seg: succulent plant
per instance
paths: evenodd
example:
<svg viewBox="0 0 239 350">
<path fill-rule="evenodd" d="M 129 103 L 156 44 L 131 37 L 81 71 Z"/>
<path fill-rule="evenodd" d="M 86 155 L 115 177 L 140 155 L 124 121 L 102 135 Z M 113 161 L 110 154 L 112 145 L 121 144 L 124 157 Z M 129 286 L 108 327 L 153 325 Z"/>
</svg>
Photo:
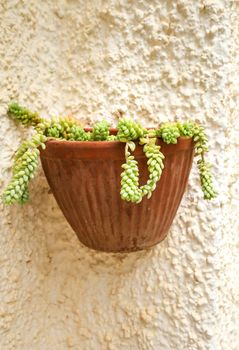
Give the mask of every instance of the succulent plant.
<svg viewBox="0 0 239 350">
<path fill-rule="evenodd" d="M 157 142 L 157 137 L 160 137 L 166 144 L 176 144 L 179 137 L 189 137 L 194 139 L 195 155 L 200 157 L 197 163 L 198 167 L 201 185 L 205 200 L 213 199 L 217 194 L 213 186 L 211 170 L 211 166 L 205 160 L 205 154 L 208 150 L 208 141 L 203 127 L 191 121 L 181 122 L 173 122 L 163 123 L 158 129 L 148 130 L 144 128 L 138 123 L 129 118 L 120 118 L 117 127 L 117 135 L 111 135 L 108 121 L 104 120 L 95 124 L 91 132 L 84 130 L 76 119 L 68 117 L 63 117 L 48 119 L 41 118 L 38 113 L 32 112 L 16 103 L 11 103 L 8 108 L 8 115 L 14 119 L 19 121 L 25 126 L 32 126 L 36 132 L 31 139 L 23 142 L 20 146 L 16 154 L 12 170 L 12 178 L 2 195 L 2 199 L 5 204 L 24 203 L 29 199 L 28 185 L 30 181 L 35 175 L 38 163 L 40 147 L 45 148 L 45 142 L 50 138 L 60 139 L 72 141 L 119 141 L 125 143 L 125 164 L 122 165 L 123 170 L 121 176 L 121 197 L 124 201 L 139 203 L 144 196 L 150 197 L 160 179 L 164 166 L 163 162 L 164 157 Z M 136 141 L 143 146 L 143 150 L 147 159 L 149 177 L 145 185 L 140 186 L 139 181 L 139 173 L 138 164 L 133 155 L 136 145 Z"/>
</svg>

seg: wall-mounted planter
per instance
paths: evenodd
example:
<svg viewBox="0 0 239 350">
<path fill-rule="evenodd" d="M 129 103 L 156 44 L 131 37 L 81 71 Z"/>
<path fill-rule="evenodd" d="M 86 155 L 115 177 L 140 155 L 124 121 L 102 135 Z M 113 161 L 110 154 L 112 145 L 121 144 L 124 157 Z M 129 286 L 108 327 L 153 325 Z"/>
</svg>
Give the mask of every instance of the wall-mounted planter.
<svg viewBox="0 0 239 350">
<path fill-rule="evenodd" d="M 26 203 L 29 199 L 29 183 L 36 173 L 39 155 L 48 181 L 54 195 L 63 213 L 82 243 L 95 250 L 110 252 L 129 252 L 151 247 L 164 239 L 173 220 L 185 190 L 194 154 L 198 157 L 197 164 L 204 199 L 211 200 L 217 196 L 212 180 L 211 165 L 205 160 L 205 154 L 208 150 L 208 140 L 203 126 L 191 121 L 179 121 L 163 123 L 152 129 L 147 129 L 130 118 L 120 115 L 116 129 L 112 129 L 106 120 L 95 123 L 92 128 L 84 129 L 77 120 L 71 117 L 43 118 L 36 112 L 32 112 L 16 103 L 10 103 L 7 114 L 25 126 L 31 126 L 36 132 L 29 140 L 25 140 L 19 147 L 15 155 L 12 170 L 12 178 L 0 198 L 5 205 Z"/>
<path fill-rule="evenodd" d="M 187 184 L 194 153 L 194 144 L 191 138 L 179 138 L 176 145 L 167 145 L 159 139 L 158 142 L 165 157 L 164 163 L 165 167 L 160 181 L 150 199 L 144 198 L 141 203 L 137 204 L 125 202 L 120 197 L 121 166 L 125 160 L 125 145 L 119 141 L 103 142 L 96 142 L 66 141 L 50 140 L 46 142 L 46 149 L 41 151 L 41 161 L 46 177 L 58 204 L 66 218 L 82 243 L 87 246 L 96 250 L 108 252 L 127 252 L 139 250 L 153 246 L 164 239 L 174 218 Z M 142 147 L 138 145 L 134 153 L 136 159 L 139 163 L 141 185 L 147 181 L 148 175 L 146 160 Z"/>
</svg>

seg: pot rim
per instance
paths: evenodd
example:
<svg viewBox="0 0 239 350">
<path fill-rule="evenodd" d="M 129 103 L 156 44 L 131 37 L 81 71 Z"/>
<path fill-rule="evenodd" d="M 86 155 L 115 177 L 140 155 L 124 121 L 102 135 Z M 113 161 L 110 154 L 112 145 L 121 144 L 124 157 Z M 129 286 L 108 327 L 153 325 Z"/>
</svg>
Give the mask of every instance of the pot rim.
<svg viewBox="0 0 239 350">
<path fill-rule="evenodd" d="M 94 141 L 87 141 L 89 140 L 84 141 L 70 140 L 60 139 L 54 138 L 50 138 L 44 143 L 50 143 L 48 142 L 54 143 L 58 143 L 67 144 L 65 143 L 72 144 L 88 144 L 97 145 L 101 144 L 105 147 L 106 144 L 125 144 L 125 142 L 123 141 L 114 140 Z M 170 145 L 173 146 L 178 145 L 178 143 L 184 141 L 184 140 L 187 141 L 192 140 L 192 137 L 181 136 L 176 139 L 179 141 L 177 144 L 168 144 L 163 141 L 161 137 L 157 137 L 157 138 L 160 142 L 168 146 Z M 118 130 L 117 128 L 109 128 L 110 132 L 110 135 L 116 135 Z M 87 127 L 83 129 L 87 132 L 89 132 L 93 130 L 93 128 L 89 127 Z M 138 138 L 137 140 L 133 140 L 133 142 L 138 143 Z M 149 130 L 153 129 L 155 128 L 146 128 Z"/>
<path fill-rule="evenodd" d="M 102 145 L 104 148 L 106 144 L 124 144 L 127 142 L 123 141 L 113 140 L 95 141 L 91 141 L 85 140 L 87 141 L 68 140 L 62 139 L 48 138 L 45 143 L 49 143 L 70 144 L 80 144 L 78 145 L 87 144 L 98 145 Z M 159 142 L 167 146 L 176 146 L 180 143 L 185 142 L 189 142 L 193 141 L 192 137 L 178 137 L 177 140 L 178 140 L 177 144 L 168 144 L 161 139 L 163 138 L 158 137 L 156 138 L 160 141 Z M 131 140 L 137 144 L 138 143 L 138 139 L 136 140 Z"/>
<path fill-rule="evenodd" d="M 40 148 L 40 153 L 41 157 L 46 158 L 73 159 L 96 159 L 94 160 L 109 159 L 113 160 L 116 159 L 125 159 L 125 142 L 115 141 L 73 141 L 57 139 L 50 139 L 45 142 L 47 148 L 45 149 Z M 192 138 L 186 137 L 179 137 L 177 144 L 167 144 L 161 139 L 157 137 L 157 143 L 161 148 L 162 153 L 166 156 L 180 152 L 191 151 L 194 147 L 194 142 Z M 135 142 L 137 146 L 133 154 L 138 158 L 145 158 L 145 155 L 143 151 L 143 146 L 139 144 L 137 140 Z"/>
</svg>

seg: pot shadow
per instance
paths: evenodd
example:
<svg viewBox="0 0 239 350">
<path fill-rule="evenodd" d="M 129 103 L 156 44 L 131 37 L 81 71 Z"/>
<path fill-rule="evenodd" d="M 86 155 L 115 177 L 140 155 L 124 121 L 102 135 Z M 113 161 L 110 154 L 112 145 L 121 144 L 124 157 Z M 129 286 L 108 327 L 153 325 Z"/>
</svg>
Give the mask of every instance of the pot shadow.
<svg viewBox="0 0 239 350">
<path fill-rule="evenodd" d="M 36 265 L 41 270 L 41 262 L 49 262 L 49 266 L 55 260 L 62 259 L 61 263 L 65 263 L 65 267 L 69 266 L 68 259 L 75 265 L 84 266 L 85 269 L 90 268 L 98 273 L 114 274 L 118 272 L 125 273 L 135 269 L 142 259 L 151 256 L 155 248 L 127 253 L 113 253 L 99 252 L 88 248 L 81 243 L 63 215 L 52 194 L 42 171 L 40 175 L 30 183 L 30 202 L 22 206 L 18 205 L 9 206 L 4 209 L 7 220 L 8 229 L 14 233 L 16 239 L 13 243 L 18 245 L 16 249 L 23 252 L 26 259 L 29 258 L 28 262 L 35 260 Z M 72 265 L 68 270 L 72 272 Z"/>
<path fill-rule="evenodd" d="M 142 329 L 142 316 L 150 301 L 155 302 L 160 298 L 160 283 L 159 278 L 161 260 L 165 260 L 164 255 L 167 240 L 152 248 L 132 253 L 107 253 L 95 251 L 84 246 L 80 242 L 63 215 L 49 189 L 45 176 L 41 174 L 32 182 L 30 190 L 32 200 L 23 207 L 15 206 L 8 208 L 6 213 L 12 230 L 16 232 L 12 241 L 15 250 L 23 261 L 21 263 L 24 277 L 21 281 L 20 291 L 27 291 L 28 298 L 21 292 L 20 303 L 24 304 L 26 309 L 33 310 L 31 317 L 40 316 L 44 322 L 42 326 L 45 332 L 54 332 L 62 325 L 60 335 L 62 345 L 66 338 L 74 334 L 77 343 L 80 339 L 84 348 L 91 348 L 91 341 L 98 341 L 99 336 L 103 339 L 110 332 L 118 342 L 118 332 L 124 332 L 125 322 L 130 327 L 140 330 Z"/>
<path fill-rule="evenodd" d="M 83 326 L 88 325 L 102 332 L 102 322 L 109 322 L 107 314 L 116 315 L 110 317 L 127 317 L 133 312 L 131 308 L 136 309 L 142 300 L 142 295 L 150 293 L 149 286 L 153 288 L 159 288 L 158 277 L 158 268 L 164 249 L 167 244 L 166 240 L 156 247 L 132 253 L 107 253 L 94 251 L 82 245 L 64 217 L 48 187 L 45 177 L 41 174 L 38 178 L 33 181 L 30 189 L 31 201 L 23 207 L 15 206 L 6 209 L 10 230 L 15 233 L 12 243 L 18 253 L 23 277 L 20 288 L 31 297 L 31 304 L 37 303 L 40 297 L 42 306 L 47 312 L 46 324 L 51 327 L 54 322 L 64 322 L 70 329 L 76 327 L 76 332 L 80 332 Z M 140 323 L 140 315 L 130 317 Z M 108 327 L 115 326 L 113 322 Z"/>
</svg>

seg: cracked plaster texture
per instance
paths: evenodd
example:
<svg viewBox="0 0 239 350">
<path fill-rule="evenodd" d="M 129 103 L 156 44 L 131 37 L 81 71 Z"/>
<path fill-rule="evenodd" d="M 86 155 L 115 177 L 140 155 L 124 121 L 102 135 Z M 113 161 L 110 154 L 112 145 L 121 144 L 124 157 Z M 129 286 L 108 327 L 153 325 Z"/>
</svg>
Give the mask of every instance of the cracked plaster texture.
<svg viewBox="0 0 239 350">
<path fill-rule="evenodd" d="M 147 126 L 175 118 L 192 119 L 206 125 L 211 147 L 209 158 L 213 165 L 219 196 L 214 202 L 203 201 L 194 164 L 187 190 L 167 238 L 160 244 L 152 249 L 131 254 L 108 254 L 91 251 L 80 243 L 64 218 L 51 194 L 41 168 L 31 185 L 31 201 L 25 206 L 1 207 L 0 230 L 0 272 L 0 348 L 4 350 L 66 350 L 239 350 L 239 344 L 239 226 L 238 101 L 239 36 L 238 25 L 239 6 L 237 1 L 170 1 L 146 0 L 80 1 L 75 0 L 45 1 L 2 0 L 0 4 L 0 52 L 1 62 L 0 71 L 1 189 L 5 186 L 10 177 L 12 157 L 22 138 L 28 134 L 5 115 L 8 101 L 15 100 L 46 115 L 72 114 L 87 124 L 104 116 L 114 124 L 114 112 L 120 108 Z"/>
</svg>

